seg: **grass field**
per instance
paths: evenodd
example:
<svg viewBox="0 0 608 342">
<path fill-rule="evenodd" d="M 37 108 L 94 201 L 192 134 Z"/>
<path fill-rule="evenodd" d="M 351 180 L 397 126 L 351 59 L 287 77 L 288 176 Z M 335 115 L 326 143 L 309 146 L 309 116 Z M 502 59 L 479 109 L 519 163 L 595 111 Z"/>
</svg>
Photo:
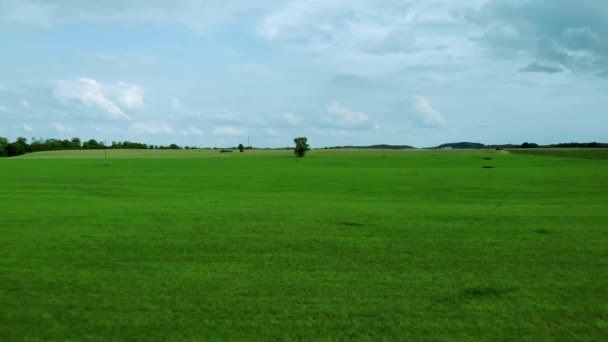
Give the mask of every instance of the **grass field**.
<svg viewBox="0 0 608 342">
<path fill-rule="evenodd" d="M 510 150 L 511 153 L 532 155 L 547 156 L 559 157 L 572 158 L 595 159 L 608 159 L 608 149 L 600 148 L 534 148 L 530 149 L 516 149 Z"/>
<path fill-rule="evenodd" d="M 530 340 L 604 340 L 608 333 L 608 160 L 519 154 L 500 151 L 385 151 L 323 150 L 313 151 L 297 164 L 290 151 L 254 151 L 219 154 L 215 151 L 110 151 L 110 167 L 104 167 L 103 151 L 50 152 L 0 160 L 0 340 L 205 340 L 331 339 Z"/>
</svg>

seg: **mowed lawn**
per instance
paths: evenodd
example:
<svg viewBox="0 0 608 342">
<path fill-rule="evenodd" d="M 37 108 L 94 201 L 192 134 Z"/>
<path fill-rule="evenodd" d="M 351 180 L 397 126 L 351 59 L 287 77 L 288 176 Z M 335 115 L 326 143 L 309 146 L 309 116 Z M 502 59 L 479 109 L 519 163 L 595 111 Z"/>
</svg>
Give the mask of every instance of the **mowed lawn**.
<svg viewBox="0 0 608 342">
<path fill-rule="evenodd" d="M 223 154 L 193 151 L 110 151 L 110 167 L 104 167 L 103 152 L 34 154 L 0 161 L 0 340 L 206 340 L 333 339 L 530 340 L 604 340 L 608 335 L 608 159 L 523 155 L 497 151 L 313 151 L 297 164 L 290 151 L 253 151 Z"/>
</svg>

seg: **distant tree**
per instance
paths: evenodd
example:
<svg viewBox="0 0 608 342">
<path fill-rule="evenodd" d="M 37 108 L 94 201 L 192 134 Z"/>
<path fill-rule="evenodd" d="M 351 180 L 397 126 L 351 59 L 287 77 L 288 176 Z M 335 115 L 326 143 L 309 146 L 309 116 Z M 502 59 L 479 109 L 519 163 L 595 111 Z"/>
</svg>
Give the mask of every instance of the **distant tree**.
<svg viewBox="0 0 608 342">
<path fill-rule="evenodd" d="M 244 144 L 240 144 L 239 143 L 238 148 L 240 152 L 244 152 L 244 148 L 245 149 L 243 145 Z"/>
<path fill-rule="evenodd" d="M 14 144 L 16 144 L 20 145 L 24 152 L 32 152 L 32 150 L 28 143 L 27 142 L 27 138 L 23 137 L 18 137 Z M 22 152 L 21 154 L 23 154 Z"/>
<path fill-rule="evenodd" d="M 82 148 L 85 149 L 99 149 L 100 147 L 99 143 L 94 139 L 90 139 L 90 140 L 84 142 Z"/>
<path fill-rule="evenodd" d="M 181 148 L 177 145 L 173 143 L 174 144 L 170 144 L 169 146 L 169 149 L 179 149 Z"/>
<path fill-rule="evenodd" d="M 539 146 L 539 145 L 535 143 L 531 143 L 525 142 L 519 147 L 522 148 L 538 148 Z"/>
<path fill-rule="evenodd" d="M 70 140 L 65 139 L 61 141 L 61 146 L 63 150 L 67 150 L 72 148 L 72 145 Z"/>
<path fill-rule="evenodd" d="M 307 138 L 305 137 L 298 137 L 294 139 L 295 146 L 296 145 L 294 149 L 294 153 L 298 159 L 304 157 L 307 151 L 310 149 L 308 144 L 307 143 Z"/>
<path fill-rule="evenodd" d="M 79 149 L 83 146 L 81 146 L 81 142 L 80 138 L 76 137 L 75 137 L 71 139 L 71 148 L 74 149 Z"/>
<path fill-rule="evenodd" d="M 18 156 L 26 153 L 26 151 L 23 145 L 19 143 L 15 142 L 11 143 L 10 143 L 5 147 L 5 151 L 4 154 L 8 157 Z"/>
<path fill-rule="evenodd" d="M 6 147 L 9 143 L 8 139 L 4 137 L 0 137 L 0 156 L 4 156 L 4 151 Z"/>
</svg>

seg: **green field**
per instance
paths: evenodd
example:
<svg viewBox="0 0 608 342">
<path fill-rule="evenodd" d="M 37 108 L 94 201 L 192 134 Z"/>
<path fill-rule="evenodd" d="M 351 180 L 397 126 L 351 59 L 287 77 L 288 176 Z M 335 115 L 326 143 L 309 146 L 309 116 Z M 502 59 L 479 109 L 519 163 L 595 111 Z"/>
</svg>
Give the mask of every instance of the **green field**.
<svg viewBox="0 0 608 342">
<path fill-rule="evenodd" d="M 220 154 L 215 151 L 110 151 L 110 166 L 105 168 L 102 151 L 47 152 L 0 160 L 0 340 L 194 340 L 217 339 L 244 340 L 296 339 L 505 340 L 604 340 L 608 334 L 608 159 L 584 159 L 574 155 L 542 156 L 496 151 L 441 151 L 315 150 L 297 164 L 290 151 L 253 151 Z"/>
<path fill-rule="evenodd" d="M 530 149 L 515 149 L 510 151 L 511 153 L 532 155 L 547 156 L 559 157 L 572 158 L 595 159 L 608 159 L 608 149 L 600 148 L 534 148 Z"/>
</svg>

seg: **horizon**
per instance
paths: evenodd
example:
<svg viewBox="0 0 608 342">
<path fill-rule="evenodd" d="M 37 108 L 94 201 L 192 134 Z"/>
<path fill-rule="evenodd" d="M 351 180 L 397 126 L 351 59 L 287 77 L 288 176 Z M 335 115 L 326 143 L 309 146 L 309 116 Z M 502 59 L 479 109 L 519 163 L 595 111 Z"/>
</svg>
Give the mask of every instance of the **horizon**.
<svg viewBox="0 0 608 342">
<path fill-rule="evenodd" d="M 250 139 L 252 147 L 277 148 L 291 146 L 295 136 L 306 136 L 316 148 L 341 146 L 408 145 L 423 148 L 454 142 L 475 142 L 491 145 L 534 143 L 543 145 L 572 142 L 608 142 L 608 114 L 608 6 L 597 1 L 487 0 L 372 1 L 316 0 L 276 2 L 204 1 L 105 1 L 101 3 L 48 3 L 32 0 L 16 1 L 0 0 L 0 39 L 5 43 L 0 58 L 0 137 L 26 137 L 67 139 L 78 137 L 108 142 L 126 140 L 148 144 L 191 146 L 236 146 Z"/>
</svg>

